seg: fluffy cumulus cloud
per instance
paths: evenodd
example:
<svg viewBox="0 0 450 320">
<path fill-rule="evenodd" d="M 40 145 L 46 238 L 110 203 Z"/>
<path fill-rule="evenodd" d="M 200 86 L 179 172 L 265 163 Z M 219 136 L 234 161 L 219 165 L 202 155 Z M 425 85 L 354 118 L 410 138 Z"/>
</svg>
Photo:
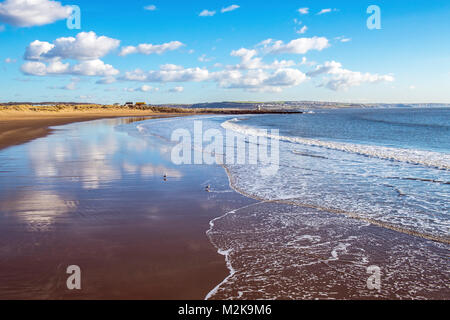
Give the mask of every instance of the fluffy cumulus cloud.
<svg viewBox="0 0 450 320">
<path fill-rule="evenodd" d="M 252 49 L 240 48 L 242 49 L 232 51 L 230 56 L 239 57 L 241 60 L 240 64 L 237 65 L 232 68 L 239 69 L 254 69 L 261 68 L 263 64 L 261 59 L 260 57 L 256 57 L 257 53 L 257 51 L 253 49 Z"/>
<path fill-rule="evenodd" d="M 250 70 L 246 72 L 238 70 L 230 70 L 220 71 L 212 74 L 212 78 L 223 88 L 234 89 L 244 89 L 248 91 L 265 92 L 281 92 L 283 88 L 297 86 L 307 79 L 306 75 L 298 69 L 288 68 L 282 68 L 271 73 L 265 70 L 260 69 Z"/>
<path fill-rule="evenodd" d="M 63 63 L 59 61 L 54 61 L 47 64 L 41 62 L 33 61 L 24 63 L 21 67 L 22 72 L 28 75 L 33 75 L 40 76 L 60 74 L 68 74 L 70 69 L 69 63 Z"/>
<path fill-rule="evenodd" d="M 295 39 L 285 44 L 282 40 L 275 41 L 271 39 L 268 39 L 260 43 L 260 44 L 264 49 L 267 53 L 280 54 L 304 54 L 312 50 L 322 51 L 324 49 L 330 46 L 328 38 L 322 37 L 315 37 L 308 38 L 301 38 Z"/>
<path fill-rule="evenodd" d="M 36 61 L 43 60 L 43 55 L 51 50 L 54 46 L 54 45 L 48 42 L 44 42 L 37 40 L 35 40 L 27 46 L 24 57 L 25 60 Z"/>
<path fill-rule="evenodd" d="M 59 20 L 68 18 L 72 12 L 72 8 L 69 6 L 63 6 L 59 1 L 41 0 L 7 0 L 0 3 L 0 20 L 11 25 L 21 27 L 26 27 L 39 26 L 53 23 Z"/>
<path fill-rule="evenodd" d="M 291 60 L 284 60 L 280 61 L 276 60 L 271 64 L 267 64 L 263 63 L 261 57 L 257 57 L 259 51 L 253 49 L 240 48 L 242 49 L 232 51 L 230 56 L 238 57 L 241 59 L 240 63 L 235 65 L 227 66 L 226 69 L 240 69 L 244 70 L 259 69 L 275 69 L 294 66 L 295 62 Z"/>
<path fill-rule="evenodd" d="M 119 79 L 129 81 L 156 83 L 209 82 L 216 83 L 220 88 L 231 89 L 239 89 L 256 92 L 280 92 L 284 89 L 297 86 L 312 78 L 320 78 L 320 86 L 333 90 L 345 90 L 351 87 L 367 83 L 392 82 L 395 78 L 391 75 L 384 75 L 365 73 L 344 69 L 340 63 L 333 61 L 328 61 L 320 65 L 313 62 L 308 62 L 306 56 L 298 63 L 291 60 L 275 60 L 271 62 L 264 62 L 261 53 L 292 54 L 304 54 L 311 50 L 323 50 L 329 46 L 328 39 L 317 37 L 295 39 L 287 43 L 270 39 L 263 41 L 253 49 L 241 48 L 230 53 L 232 57 L 239 59 L 235 64 L 224 65 L 216 63 L 215 68 L 221 68 L 216 71 L 210 71 L 205 68 L 186 68 L 182 66 L 171 64 L 160 65 L 159 70 L 146 71 L 138 69 L 126 73 Z M 306 73 L 299 69 L 305 67 L 315 68 Z"/>
<path fill-rule="evenodd" d="M 241 7 L 238 5 L 232 4 L 234 5 L 231 5 L 227 7 L 221 9 L 221 13 L 224 13 L 236 10 L 237 9 Z"/>
<path fill-rule="evenodd" d="M 178 41 L 172 41 L 167 43 L 155 45 L 151 44 L 140 44 L 137 46 L 129 46 L 121 48 L 120 55 L 125 56 L 131 54 L 139 53 L 147 55 L 154 54 L 162 54 L 168 51 L 176 50 L 185 45 Z"/>
<path fill-rule="evenodd" d="M 291 60 L 276 60 L 270 63 L 264 63 L 257 49 L 252 49 L 242 48 L 237 50 L 232 51 L 230 55 L 239 59 L 238 63 L 230 65 L 219 65 L 222 70 L 211 72 L 205 68 L 185 68 L 181 66 L 170 64 L 160 66 L 159 70 L 144 71 L 140 69 L 128 72 L 121 78 L 122 80 L 146 82 L 202 82 L 207 81 L 217 83 L 219 87 L 230 89 L 243 89 L 248 91 L 267 92 L 279 92 L 288 87 L 296 86 L 307 80 L 307 76 L 303 72 L 293 67 L 297 64 Z"/>
<path fill-rule="evenodd" d="M 199 82 L 207 80 L 209 77 L 209 70 L 202 68 L 186 68 L 179 66 L 170 64 L 161 66 L 159 70 L 153 70 L 146 72 L 140 69 L 125 73 L 123 80 L 139 81 L 148 82 Z"/>
<path fill-rule="evenodd" d="M 115 69 L 112 65 L 106 64 L 101 60 L 97 59 L 95 60 L 82 61 L 82 62 L 71 67 L 71 74 L 75 74 L 87 76 L 101 76 L 103 77 L 119 75 L 119 71 Z"/>
<path fill-rule="evenodd" d="M 325 75 L 323 82 L 319 85 L 335 91 L 342 90 L 346 90 L 351 87 L 360 85 L 366 83 L 370 84 L 384 82 L 393 82 L 395 78 L 391 75 L 384 75 L 356 72 L 342 68 L 341 63 L 333 61 L 326 61 L 323 65 L 319 65 L 312 71 L 306 74 L 311 77 L 316 77 L 320 75 Z"/>
<path fill-rule="evenodd" d="M 120 72 L 111 65 L 107 64 L 97 58 L 96 60 L 87 60 L 71 66 L 69 63 L 64 63 L 60 61 L 53 61 L 46 63 L 35 61 L 26 62 L 21 67 L 22 72 L 28 75 L 40 76 L 64 74 L 90 76 L 100 76 L 104 77 L 117 75 Z"/>
<path fill-rule="evenodd" d="M 26 61 L 21 68 L 23 73 L 36 76 L 57 75 L 92 76 L 102 77 L 95 83 L 100 84 L 110 84 L 118 80 L 136 82 L 141 82 L 143 86 L 124 89 L 129 92 L 155 92 L 160 89 L 148 85 L 154 83 L 172 83 L 207 82 L 215 83 L 218 87 L 228 89 L 238 89 L 255 92 L 280 92 L 287 88 L 295 87 L 313 78 L 317 78 L 319 86 L 334 90 L 345 90 L 351 87 L 360 85 L 394 81 L 394 76 L 358 72 L 346 69 L 338 62 L 330 61 L 320 64 L 308 61 L 306 57 L 302 57 L 302 61 L 280 60 L 264 61 L 270 57 L 263 54 L 305 54 L 313 50 L 320 51 L 330 46 L 328 39 L 324 37 L 299 38 L 286 42 L 267 39 L 253 48 L 242 48 L 231 51 L 230 55 L 236 60 L 234 64 L 223 64 L 217 63 L 211 71 L 204 67 L 185 67 L 174 64 L 165 64 L 154 70 L 144 70 L 139 68 L 119 76 L 119 72 L 111 65 L 105 63 L 100 59 L 119 46 L 119 40 L 97 35 L 93 32 L 81 32 L 76 37 L 60 38 L 52 42 L 48 42 L 36 40 L 30 43 L 25 52 L 24 57 Z M 180 48 L 183 44 L 177 41 L 156 45 L 150 44 L 141 44 L 137 46 L 123 47 L 119 55 L 125 56 L 134 53 L 149 54 L 159 54 Z M 182 92 L 185 88 L 178 85 L 167 90 L 171 92 Z M 70 82 L 66 89 L 76 90 L 76 82 Z M 302 72 L 301 68 L 311 68 L 309 72 Z M 206 56 L 202 56 L 199 61 L 207 61 Z"/>
<path fill-rule="evenodd" d="M 97 36 L 96 33 L 91 31 L 92 32 L 81 32 L 74 37 L 62 37 L 57 39 L 52 43 L 44 42 L 37 40 L 33 42 L 27 47 L 24 58 L 27 60 L 37 61 L 57 59 L 91 60 L 95 60 L 104 56 L 119 46 L 120 42 L 121 41 L 104 36 Z"/>
<path fill-rule="evenodd" d="M 108 77 L 116 75 L 120 72 L 112 66 L 104 63 L 100 58 L 106 55 L 119 46 L 121 41 L 104 36 L 98 36 L 93 32 L 81 32 L 75 37 L 65 37 L 56 39 L 53 43 L 36 40 L 29 44 L 24 55 L 24 59 L 29 61 L 21 66 L 22 72 L 29 75 L 34 75 L 41 76 L 59 74 L 69 74 L 89 76 L 99 76 Z M 76 60 L 78 63 L 71 65 L 62 61 L 67 59 Z"/>
</svg>

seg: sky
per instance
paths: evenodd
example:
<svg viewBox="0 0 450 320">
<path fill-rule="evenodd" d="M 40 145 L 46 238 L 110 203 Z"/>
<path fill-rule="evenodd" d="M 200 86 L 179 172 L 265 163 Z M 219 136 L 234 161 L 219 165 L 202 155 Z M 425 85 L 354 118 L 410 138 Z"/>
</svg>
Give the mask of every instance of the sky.
<svg viewBox="0 0 450 320">
<path fill-rule="evenodd" d="M 61 1 L 41 0 L 0 0 L 0 102 L 21 101 L 61 101 L 88 102 L 108 104 L 140 101 L 155 104 L 230 101 L 277 101 L 306 100 L 369 103 L 450 103 L 450 0 L 332 1 L 308 0 L 297 1 L 247 0 L 158 0 L 100 1 L 78 0 Z M 367 10 L 375 4 L 375 10 Z"/>
</svg>

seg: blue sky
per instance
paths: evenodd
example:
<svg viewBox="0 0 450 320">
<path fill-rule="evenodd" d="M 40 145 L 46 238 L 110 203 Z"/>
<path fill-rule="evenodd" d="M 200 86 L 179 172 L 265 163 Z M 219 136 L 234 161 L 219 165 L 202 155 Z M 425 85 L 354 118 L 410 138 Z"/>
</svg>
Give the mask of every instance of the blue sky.
<svg viewBox="0 0 450 320">
<path fill-rule="evenodd" d="M 371 102 L 437 102 L 450 103 L 450 1 L 404 1 L 256 1 L 250 0 L 210 1 L 93 1 L 7 0 L 0 2 L 0 101 L 85 101 L 103 103 L 131 101 L 145 101 L 151 103 L 187 103 L 221 101 L 250 101 L 305 100 Z M 366 22 L 370 15 L 366 11 L 370 5 L 378 5 L 381 13 L 381 29 L 369 30 Z M 68 5 L 78 5 L 81 10 L 81 29 L 69 29 L 65 19 L 72 12 Z"/>
</svg>

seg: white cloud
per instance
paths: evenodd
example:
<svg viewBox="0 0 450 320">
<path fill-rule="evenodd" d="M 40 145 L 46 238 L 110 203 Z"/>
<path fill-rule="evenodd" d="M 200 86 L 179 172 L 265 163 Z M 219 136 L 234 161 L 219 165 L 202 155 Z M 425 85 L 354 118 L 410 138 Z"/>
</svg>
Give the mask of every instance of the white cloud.
<svg viewBox="0 0 450 320">
<path fill-rule="evenodd" d="M 221 13 L 224 13 L 236 10 L 237 9 L 241 7 L 238 5 L 232 4 L 234 5 L 231 5 L 227 7 L 221 9 Z"/>
<path fill-rule="evenodd" d="M 257 55 L 257 51 L 253 49 L 240 48 L 242 49 L 232 51 L 231 56 L 239 57 L 241 59 L 241 63 L 235 66 L 233 66 L 233 68 L 238 69 L 255 69 L 262 68 L 262 59 L 258 57 L 254 57 Z"/>
<path fill-rule="evenodd" d="M 32 61 L 24 63 L 21 67 L 22 72 L 28 75 L 32 75 L 41 76 L 59 74 L 68 74 L 70 67 L 69 63 L 63 63 L 59 61 L 55 61 L 51 62 L 47 65 L 42 62 Z"/>
<path fill-rule="evenodd" d="M 99 58 L 104 56 L 119 46 L 121 41 L 104 36 L 98 36 L 93 32 L 82 32 L 73 37 L 68 37 L 58 38 L 52 43 L 36 40 L 29 44 L 24 55 L 24 59 L 29 61 L 21 66 L 22 72 L 29 75 L 46 76 L 44 75 L 66 74 L 90 76 L 95 76 L 110 77 L 120 73 L 112 65 L 106 64 Z M 67 59 L 79 61 L 73 65 L 61 61 Z"/>
<path fill-rule="evenodd" d="M 321 15 L 327 13 L 329 13 L 333 11 L 337 11 L 337 9 L 328 8 L 324 8 L 326 9 L 323 9 L 317 13 L 317 15 Z"/>
<path fill-rule="evenodd" d="M 299 34 L 303 34 L 306 33 L 306 32 L 308 28 L 306 25 L 304 26 L 295 33 Z"/>
<path fill-rule="evenodd" d="M 144 92 L 148 92 L 153 90 L 156 89 L 151 86 L 147 85 L 144 85 L 140 87 L 139 90 L 139 91 Z"/>
<path fill-rule="evenodd" d="M 107 77 L 101 79 L 96 82 L 98 84 L 111 84 L 116 82 L 117 81 L 116 78 L 115 78 L 111 76 Z"/>
<path fill-rule="evenodd" d="M 353 39 L 349 38 L 347 38 L 343 36 L 341 36 L 333 38 L 336 40 L 344 43 L 349 42 Z"/>
<path fill-rule="evenodd" d="M 265 85 L 276 86 L 295 86 L 301 83 L 306 80 L 306 75 L 298 69 L 286 68 L 284 69 L 279 69 L 266 79 L 264 83 Z"/>
<path fill-rule="evenodd" d="M 82 61 L 81 63 L 74 65 L 71 69 L 71 74 L 77 74 L 87 76 L 100 76 L 104 77 L 113 76 L 119 74 L 119 71 L 115 69 L 112 65 L 106 64 L 102 61 L 98 59 L 94 60 Z"/>
<path fill-rule="evenodd" d="M 70 66 L 69 63 L 64 63 L 60 61 L 52 61 L 47 64 L 42 62 L 34 61 L 30 61 L 23 64 L 21 68 L 22 72 L 28 75 L 43 76 L 49 75 L 66 74 L 90 76 L 101 76 L 105 77 L 117 75 L 119 71 L 113 68 L 113 66 L 104 63 L 103 61 L 97 59 L 95 60 L 89 60 Z"/>
<path fill-rule="evenodd" d="M 277 70 L 273 73 L 269 73 L 261 69 L 250 70 L 245 73 L 238 70 L 230 70 L 220 71 L 213 74 L 212 77 L 222 88 L 235 89 L 244 89 L 249 91 L 266 92 L 281 92 L 283 88 L 290 87 L 298 85 L 307 79 L 306 75 L 299 70 L 290 68 L 282 68 Z"/>
<path fill-rule="evenodd" d="M 48 42 L 44 42 L 37 40 L 35 40 L 26 47 L 24 58 L 25 60 L 34 61 L 38 61 L 43 59 L 42 55 L 48 52 L 53 48 L 54 48 L 54 45 Z"/>
<path fill-rule="evenodd" d="M 215 64 L 214 68 L 222 68 L 212 72 L 205 68 L 186 68 L 182 66 L 171 64 L 160 65 L 159 70 L 144 71 L 139 69 L 125 73 L 121 80 L 155 83 L 186 82 L 209 82 L 216 83 L 220 88 L 229 89 L 240 89 L 255 92 L 280 92 L 284 89 L 298 86 L 312 77 L 321 76 L 321 86 L 333 90 L 340 90 L 367 83 L 389 82 L 394 81 L 393 75 L 384 75 L 356 72 L 344 69 L 340 63 L 333 61 L 325 62 L 306 74 L 295 66 L 316 66 L 316 62 L 309 62 L 304 56 L 300 63 L 290 60 L 276 60 L 270 63 L 264 62 L 259 53 L 286 53 L 303 54 L 311 50 L 322 50 L 330 45 L 327 38 L 313 37 L 311 38 L 299 38 L 286 43 L 269 39 L 263 41 L 254 49 L 241 48 L 233 51 L 229 54 L 240 59 L 239 63 L 229 65 Z M 205 61 L 206 56 L 201 56 L 200 60 Z M 168 90 L 173 92 L 177 87 Z M 133 89 L 138 92 L 143 89 Z"/>
<path fill-rule="evenodd" d="M 315 50 L 320 51 L 330 46 L 327 38 L 323 37 L 315 37 L 309 38 L 300 38 L 293 40 L 286 44 L 282 40 L 276 41 L 271 40 L 273 39 L 268 39 L 260 43 L 264 48 L 266 52 L 276 54 L 288 53 L 293 54 L 304 54 L 311 50 Z"/>
<path fill-rule="evenodd" d="M 205 54 L 201 55 L 198 59 L 198 61 L 203 62 L 209 62 L 213 60 L 213 58 L 209 58 L 205 55 L 207 54 Z"/>
<path fill-rule="evenodd" d="M 77 82 L 79 81 L 74 80 L 76 81 L 71 81 L 70 83 L 63 87 L 63 89 L 68 90 L 76 90 L 77 88 Z"/>
<path fill-rule="evenodd" d="M 307 7 L 303 8 L 299 8 L 298 11 L 299 13 L 304 15 L 309 13 L 309 8 L 305 8 Z"/>
<path fill-rule="evenodd" d="M 337 62 L 333 61 L 328 61 L 321 65 L 317 66 L 315 70 L 307 73 L 308 76 L 313 77 L 320 75 L 326 75 L 329 77 L 325 77 L 323 83 L 319 86 L 323 86 L 327 88 L 335 91 L 342 90 L 346 90 L 351 87 L 360 85 L 366 83 L 372 84 L 376 83 L 385 82 L 393 82 L 395 78 L 391 75 L 384 75 L 365 73 L 357 72 L 345 69 L 343 69 L 341 64 Z"/>
<path fill-rule="evenodd" d="M 270 64 L 265 64 L 260 57 L 257 57 L 258 51 L 253 49 L 240 48 L 242 49 L 232 51 L 230 56 L 240 57 L 241 60 L 239 64 L 235 65 L 229 65 L 225 67 L 229 70 L 243 70 L 266 69 L 276 69 L 288 67 L 295 65 L 295 62 L 291 60 L 282 60 L 280 61 L 276 60 Z"/>
<path fill-rule="evenodd" d="M 307 61 L 309 60 L 305 57 L 302 57 L 302 62 L 301 60 L 300 65 L 304 65 L 313 66 L 317 64 L 316 62 L 312 61 Z"/>
<path fill-rule="evenodd" d="M 157 8 L 155 5 L 148 5 L 144 7 L 144 10 L 150 11 L 154 11 L 158 9 Z"/>
<path fill-rule="evenodd" d="M 315 70 L 307 73 L 308 76 L 313 77 L 323 74 L 329 73 L 331 74 L 336 73 L 336 71 L 341 69 L 342 65 L 343 64 L 333 61 L 327 61 L 322 65 L 318 65 Z"/>
<path fill-rule="evenodd" d="M 53 43 L 44 42 L 37 40 L 31 43 L 26 49 L 24 59 L 32 61 L 43 61 L 57 59 L 91 60 L 94 60 L 104 56 L 119 46 L 120 42 L 121 41 L 104 36 L 97 36 L 94 32 L 81 32 L 76 35 L 76 38 L 72 37 L 64 37 L 56 39 Z"/>
<path fill-rule="evenodd" d="M 39 26 L 53 23 L 59 20 L 68 18 L 72 12 L 72 8 L 69 6 L 63 6 L 59 1 L 41 0 L 6 0 L 0 4 L 0 20 L 6 23 L 14 26 L 23 27 Z"/>
<path fill-rule="evenodd" d="M 184 91 L 184 87 L 180 86 L 176 86 L 178 87 L 175 87 L 169 90 L 171 92 L 176 93 L 180 93 Z"/>
<path fill-rule="evenodd" d="M 232 51 L 231 56 L 240 58 L 240 63 L 233 65 L 228 65 L 216 64 L 215 67 L 224 69 L 214 72 L 209 72 L 209 70 L 204 68 L 185 68 L 181 66 L 171 64 L 161 65 L 159 70 L 145 71 L 138 69 L 130 72 L 126 72 L 121 80 L 148 82 L 202 82 L 207 81 L 216 82 L 220 88 L 235 89 L 243 89 L 248 91 L 267 92 L 279 92 L 288 87 L 296 86 L 308 79 L 306 75 L 298 69 L 290 68 L 297 64 L 291 60 L 276 60 L 271 63 L 264 63 L 261 57 L 258 57 L 258 50 L 254 49 L 240 48 L 242 49 Z"/>
<path fill-rule="evenodd" d="M 188 68 L 186 69 L 181 66 L 171 65 L 164 65 L 160 67 L 160 70 L 153 70 L 146 72 L 140 69 L 125 73 L 124 80 L 138 81 L 153 82 L 199 82 L 207 80 L 209 77 L 209 70 L 202 68 Z"/>
<path fill-rule="evenodd" d="M 123 90 L 127 92 L 144 92 L 144 93 L 153 91 L 154 92 L 160 91 L 159 90 L 159 88 L 150 86 L 148 85 L 142 85 L 141 87 L 135 88 L 124 88 Z"/>
<path fill-rule="evenodd" d="M 131 54 L 139 53 L 147 55 L 154 54 L 162 54 L 168 51 L 172 51 L 184 46 L 184 44 L 178 41 L 173 41 L 166 43 L 157 45 L 149 44 L 139 44 L 136 48 L 135 46 L 131 46 L 123 47 L 119 55 L 124 56 Z"/>
<path fill-rule="evenodd" d="M 16 63 L 17 61 L 18 60 L 14 59 L 7 57 L 9 58 L 7 58 L 3 61 L 8 64 Z"/>
<path fill-rule="evenodd" d="M 204 10 L 201 12 L 200 12 L 199 16 L 205 17 L 206 16 L 214 16 L 216 13 L 216 11 L 210 11 L 206 9 Z"/>
</svg>

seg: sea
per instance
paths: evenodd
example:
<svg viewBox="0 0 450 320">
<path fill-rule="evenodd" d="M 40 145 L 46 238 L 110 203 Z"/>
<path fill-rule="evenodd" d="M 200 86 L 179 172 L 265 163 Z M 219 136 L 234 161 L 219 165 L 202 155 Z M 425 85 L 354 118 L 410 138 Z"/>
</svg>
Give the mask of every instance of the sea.
<svg viewBox="0 0 450 320">
<path fill-rule="evenodd" d="M 231 131 L 243 137 L 250 151 L 252 143 L 262 143 L 254 136 L 263 136 L 278 142 L 278 167 L 276 173 L 268 174 L 258 168 L 264 163 L 220 163 L 228 175 L 230 188 L 258 201 L 253 205 L 233 210 L 212 221 L 207 234 L 220 253 L 224 255 L 230 271 L 230 276 L 210 292 L 206 298 L 296 299 L 303 298 L 449 298 L 450 188 L 450 109 L 444 107 L 422 108 L 319 109 L 297 114 L 274 114 L 247 116 L 203 116 L 145 121 L 138 124 L 135 134 L 156 136 L 174 144 L 172 133 L 177 129 L 194 130 L 194 122 L 202 121 L 202 130 Z M 384 275 L 384 289 L 375 293 L 366 287 L 367 269 L 371 265 L 379 266 Z M 193 152 L 206 152 L 193 143 Z"/>
</svg>

